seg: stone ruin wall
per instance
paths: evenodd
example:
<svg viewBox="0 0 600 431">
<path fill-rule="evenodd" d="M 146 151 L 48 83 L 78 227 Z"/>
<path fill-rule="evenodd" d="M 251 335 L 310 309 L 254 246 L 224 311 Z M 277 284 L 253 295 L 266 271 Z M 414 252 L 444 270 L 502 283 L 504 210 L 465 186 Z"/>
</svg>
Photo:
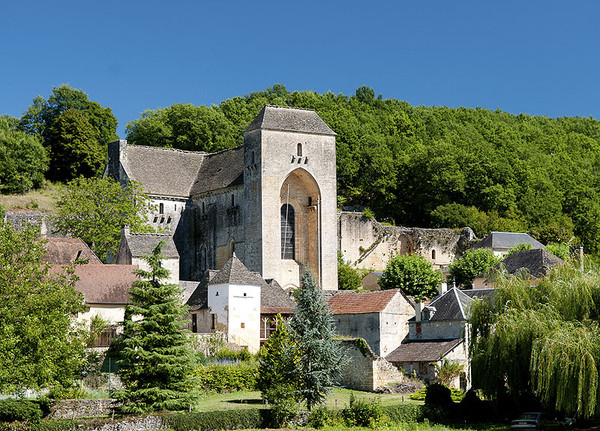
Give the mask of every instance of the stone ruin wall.
<svg viewBox="0 0 600 431">
<path fill-rule="evenodd" d="M 385 226 L 373 219 L 365 217 L 360 212 L 342 212 L 338 213 L 338 249 L 342 252 L 344 260 L 350 263 L 352 267 L 374 271 L 383 271 L 391 258 L 397 255 L 409 254 L 413 253 L 422 255 L 433 264 L 434 268 L 443 270 L 475 240 L 474 232 L 469 228 L 456 229 L 444 228 L 433 229 L 429 228 L 416 228 L 396 226 Z"/>
</svg>

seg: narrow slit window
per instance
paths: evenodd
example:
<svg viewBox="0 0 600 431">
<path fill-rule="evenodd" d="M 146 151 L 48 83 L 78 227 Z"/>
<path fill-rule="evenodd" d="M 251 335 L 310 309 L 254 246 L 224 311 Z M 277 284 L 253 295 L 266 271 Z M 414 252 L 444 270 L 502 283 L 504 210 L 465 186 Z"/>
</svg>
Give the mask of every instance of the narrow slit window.
<svg viewBox="0 0 600 431">
<path fill-rule="evenodd" d="M 297 155 L 298 157 L 302 157 L 302 145 L 303 144 L 299 143 L 297 145 Z"/>
<path fill-rule="evenodd" d="M 432 260 L 435 260 L 436 258 L 436 250 L 432 250 L 431 254 Z"/>
<path fill-rule="evenodd" d="M 159 206 L 159 214 L 164 214 L 164 203 L 160 203 Z"/>
</svg>

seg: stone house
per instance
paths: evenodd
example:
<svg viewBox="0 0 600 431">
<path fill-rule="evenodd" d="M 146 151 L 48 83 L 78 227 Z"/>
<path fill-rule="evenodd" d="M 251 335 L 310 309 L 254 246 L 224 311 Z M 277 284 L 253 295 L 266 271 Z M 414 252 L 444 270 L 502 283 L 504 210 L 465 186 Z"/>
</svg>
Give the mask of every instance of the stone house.
<svg viewBox="0 0 600 431">
<path fill-rule="evenodd" d="M 161 253 L 163 257 L 161 261 L 161 266 L 170 271 L 170 275 L 169 279 L 163 281 L 166 283 L 179 284 L 179 256 L 172 235 L 166 234 L 147 233 L 143 234 L 131 233 L 128 227 L 124 227 L 121 232 L 121 241 L 116 256 L 115 263 L 123 265 L 136 265 L 141 269 L 148 271 L 150 270 L 148 263 L 144 259 L 144 257 L 152 254 L 153 249 L 163 240 L 163 245 L 161 249 Z"/>
<path fill-rule="evenodd" d="M 274 279 L 283 287 L 298 287 L 304 270 L 310 268 L 323 289 L 337 289 L 337 240 L 335 134 L 314 111 L 286 107 L 266 106 L 244 131 L 244 145 L 214 154 L 132 145 L 123 140 L 108 145 L 108 162 L 105 174 L 125 184 L 129 179 L 140 182 L 153 201 L 155 208 L 148 216 L 150 223 L 170 231 L 180 258 L 179 280 L 199 281 L 211 270 L 221 269 L 234 253 L 253 272 L 257 272 L 265 279 Z"/>
<path fill-rule="evenodd" d="M 495 256 L 500 257 L 505 256 L 509 250 L 520 244 L 527 244 L 531 245 L 532 249 L 540 249 L 544 248 L 544 245 L 526 233 L 504 232 L 491 232 L 490 234 L 472 247 L 473 249 L 486 248 L 491 249 L 494 253 Z"/>
<path fill-rule="evenodd" d="M 375 354 L 382 357 L 393 351 L 407 335 L 409 330 L 407 322 L 415 314 L 414 302 L 399 289 L 393 289 L 366 293 L 345 292 L 341 291 L 330 298 L 328 302 L 332 312 L 337 333 L 343 336 L 362 338 L 366 341 Z"/>
<path fill-rule="evenodd" d="M 387 360 L 410 374 L 415 374 L 426 382 L 431 383 L 435 382 L 437 375 L 437 367 L 441 366 L 445 360 L 462 364 L 464 372 L 451 383 L 452 386 L 465 390 L 470 388 L 469 339 L 468 323 L 469 309 L 469 304 L 476 298 L 484 299 L 493 294 L 493 289 L 475 291 L 452 288 L 426 306 L 421 303 L 417 304 L 415 315 L 409 321 L 409 335 L 398 348 L 386 356 Z"/>
<path fill-rule="evenodd" d="M 482 274 L 477 277 L 473 280 L 473 289 L 488 289 L 494 287 L 494 276 L 490 277 L 489 274 L 495 271 L 500 271 L 510 275 L 518 275 L 526 277 L 530 280 L 531 285 L 537 284 L 541 278 L 547 274 L 555 265 L 562 265 L 564 261 L 546 250 L 541 249 L 535 249 L 518 251 L 506 257 L 505 259 L 494 266 L 489 273 Z"/>
</svg>

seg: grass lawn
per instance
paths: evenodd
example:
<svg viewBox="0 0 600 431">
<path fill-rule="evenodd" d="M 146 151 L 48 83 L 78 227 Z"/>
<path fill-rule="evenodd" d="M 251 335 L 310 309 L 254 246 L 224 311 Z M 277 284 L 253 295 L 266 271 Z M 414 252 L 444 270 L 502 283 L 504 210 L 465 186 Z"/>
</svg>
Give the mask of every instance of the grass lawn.
<svg viewBox="0 0 600 431">
<path fill-rule="evenodd" d="M 264 405 L 259 391 L 240 391 L 238 392 L 215 394 L 209 394 L 203 395 L 201 399 L 195 406 L 195 411 L 206 411 L 250 408 Z M 411 400 L 407 394 L 377 394 L 366 392 L 347 390 L 349 389 L 335 389 L 327 399 L 326 406 L 333 409 L 336 408 L 340 409 L 349 404 L 350 394 L 354 393 L 355 397 L 369 399 L 379 397 L 382 405 L 410 403 L 422 404 L 422 401 Z"/>
</svg>

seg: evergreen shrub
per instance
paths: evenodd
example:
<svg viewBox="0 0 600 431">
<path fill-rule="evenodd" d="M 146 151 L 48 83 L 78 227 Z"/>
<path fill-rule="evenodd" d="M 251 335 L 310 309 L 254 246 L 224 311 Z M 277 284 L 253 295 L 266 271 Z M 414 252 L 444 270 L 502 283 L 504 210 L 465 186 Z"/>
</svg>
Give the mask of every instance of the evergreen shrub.
<svg viewBox="0 0 600 431">
<path fill-rule="evenodd" d="M 216 411 L 167 415 L 163 417 L 163 422 L 165 426 L 176 431 L 201 430 L 242 429 L 252 429 L 263 428 L 265 424 L 270 422 L 269 411 L 263 409 L 253 408 L 251 409 L 244 409 L 224 411 Z"/>
<path fill-rule="evenodd" d="M 0 400 L 0 422 L 14 422 L 19 421 L 34 422 L 39 422 L 43 415 L 42 409 L 39 403 L 30 400 L 12 399 Z"/>
<path fill-rule="evenodd" d="M 198 379 L 199 388 L 208 391 L 225 392 L 243 390 L 255 390 L 258 376 L 258 364 L 253 362 L 240 362 L 242 363 L 228 365 L 224 364 L 215 364 L 201 365 L 196 369 L 195 374 Z"/>
<path fill-rule="evenodd" d="M 349 406 L 345 407 L 341 412 L 341 415 L 347 426 L 372 427 L 378 424 L 381 420 L 383 416 L 383 410 L 380 404 L 380 399 L 376 398 L 368 401 L 356 399 L 355 394 L 351 394 Z"/>
</svg>

